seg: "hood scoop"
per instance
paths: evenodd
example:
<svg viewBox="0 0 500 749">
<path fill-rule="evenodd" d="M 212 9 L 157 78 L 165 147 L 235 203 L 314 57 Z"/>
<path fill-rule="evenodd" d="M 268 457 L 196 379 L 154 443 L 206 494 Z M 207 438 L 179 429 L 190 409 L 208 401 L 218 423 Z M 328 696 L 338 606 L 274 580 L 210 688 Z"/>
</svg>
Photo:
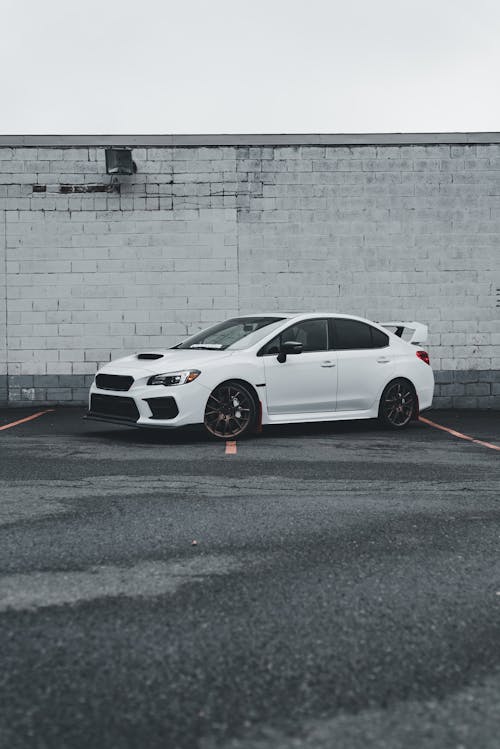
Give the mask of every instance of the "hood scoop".
<svg viewBox="0 0 500 749">
<path fill-rule="evenodd" d="M 140 360 L 155 360 L 163 358 L 164 354 L 154 353 L 141 353 L 137 354 L 137 359 Z"/>
</svg>

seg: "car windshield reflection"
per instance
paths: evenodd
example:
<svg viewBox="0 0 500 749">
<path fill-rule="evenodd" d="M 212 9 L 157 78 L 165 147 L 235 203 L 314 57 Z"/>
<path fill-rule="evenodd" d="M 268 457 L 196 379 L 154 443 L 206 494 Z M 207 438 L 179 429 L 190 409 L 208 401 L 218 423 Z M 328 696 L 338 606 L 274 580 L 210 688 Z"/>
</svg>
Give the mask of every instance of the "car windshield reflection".
<svg viewBox="0 0 500 749">
<path fill-rule="evenodd" d="M 273 317 L 257 316 L 255 317 L 247 317 L 233 318 L 213 326 L 192 336 L 173 348 L 180 349 L 194 349 L 211 350 L 240 349 L 249 347 L 258 341 L 282 323 L 283 317 Z"/>
</svg>

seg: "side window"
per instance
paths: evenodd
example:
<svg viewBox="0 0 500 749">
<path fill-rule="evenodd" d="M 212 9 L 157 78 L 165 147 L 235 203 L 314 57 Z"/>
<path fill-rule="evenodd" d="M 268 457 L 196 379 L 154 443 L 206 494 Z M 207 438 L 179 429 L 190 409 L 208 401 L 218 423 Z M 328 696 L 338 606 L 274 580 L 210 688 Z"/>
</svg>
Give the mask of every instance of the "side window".
<svg viewBox="0 0 500 749">
<path fill-rule="evenodd" d="M 389 337 L 383 332 L 378 329 L 371 327 L 372 339 L 372 343 L 374 348 L 382 348 L 389 345 Z"/>
<path fill-rule="evenodd" d="M 328 321 L 325 319 L 315 319 L 311 320 L 305 320 L 296 324 L 282 333 L 282 341 L 291 340 L 303 343 L 303 352 L 323 351 L 328 349 Z"/>
<path fill-rule="evenodd" d="M 381 348 L 387 346 L 389 342 L 388 337 L 382 332 L 363 322 L 348 319 L 336 318 L 334 324 L 335 331 L 334 348 L 338 350 L 350 350 L 376 348 Z"/>
<path fill-rule="evenodd" d="M 328 321 L 325 319 L 313 319 L 299 322 L 291 326 L 270 341 L 265 346 L 258 354 L 263 355 L 278 354 L 282 343 L 288 341 L 295 341 L 303 343 L 303 352 L 323 351 L 328 350 Z"/>
</svg>

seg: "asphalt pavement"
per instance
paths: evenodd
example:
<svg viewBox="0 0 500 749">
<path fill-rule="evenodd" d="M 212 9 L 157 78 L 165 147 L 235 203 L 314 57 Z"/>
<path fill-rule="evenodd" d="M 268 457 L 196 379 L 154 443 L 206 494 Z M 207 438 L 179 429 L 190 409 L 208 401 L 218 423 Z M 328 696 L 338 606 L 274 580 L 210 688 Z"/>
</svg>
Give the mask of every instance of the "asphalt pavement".
<svg viewBox="0 0 500 749">
<path fill-rule="evenodd" d="M 456 434 L 419 421 L 402 433 L 386 431 L 373 421 L 266 428 L 261 435 L 237 442 L 233 452 L 195 430 L 172 432 L 143 431 L 82 420 L 84 409 L 61 407 L 25 422 L 42 408 L 0 410 L 0 748 L 5 749 L 402 749 L 498 749 L 500 742 L 500 449 L 500 412 L 430 411 L 423 416 Z"/>
</svg>

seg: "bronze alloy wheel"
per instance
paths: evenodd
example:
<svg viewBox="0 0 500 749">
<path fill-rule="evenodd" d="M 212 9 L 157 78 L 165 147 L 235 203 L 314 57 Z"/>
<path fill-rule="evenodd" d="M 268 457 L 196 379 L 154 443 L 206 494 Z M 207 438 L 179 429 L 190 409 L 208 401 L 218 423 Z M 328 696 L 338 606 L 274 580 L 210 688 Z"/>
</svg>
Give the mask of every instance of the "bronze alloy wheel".
<svg viewBox="0 0 500 749">
<path fill-rule="evenodd" d="M 220 385 L 214 389 L 209 397 L 205 410 L 204 421 L 205 427 L 209 433 L 218 438 L 225 439 L 233 439 L 241 436 L 253 427 L 256 416 L 256 407 L 254 399 L 251 394 L 241 383 L 230 381 Z"/>
<path fill-rule="evenodd" d="M 406 380 L 402 379 L 398 379 L 388 384 L 385 389 L 381 398 L 379 410 L 379 419 L 386 425 L 392 428 L 401 428 L 407 425 L 412 419 L 416 405 L 416 399 L 415 392 L 412 385 Z"/>
</svg>

